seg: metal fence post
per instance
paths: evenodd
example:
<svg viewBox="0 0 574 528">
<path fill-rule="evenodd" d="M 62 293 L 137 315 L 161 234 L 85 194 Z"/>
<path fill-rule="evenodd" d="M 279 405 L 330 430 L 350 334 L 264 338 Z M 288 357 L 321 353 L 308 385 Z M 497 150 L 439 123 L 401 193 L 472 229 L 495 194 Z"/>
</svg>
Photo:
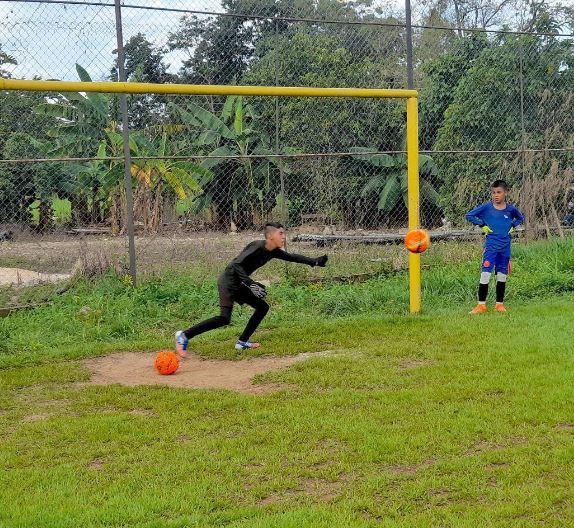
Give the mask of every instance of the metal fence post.
<svg viewBox="0 0 574 528">
<path fill-rule="evenodd" d="M 405 0 L 405 8 L 406 30 L 406 55 L 407 77 L 407 89 L 413 89 L 414 85 L 413 62 L 412 28 L 411 13 L 411 5 L 410 0 Z"/>
<path fill-rule="evenodd" d="M 133 196 L 131 170 L 131 157 L 129 141 L 129 125 L 127 101 L 127 95 L 123 93 L 119 95 L 122 120 L 122 127 L 124 158 L 127 224 L 129 248 L 129 260 L 130 272 L 133 286 L 136 286 L 136 263 L 133 208 Z M 115 13 L 117 44 L 119 82 L 126 82 L 125 61 L 125 55 L 123 41 L 123 32 L 120 0 L 115 0 Z"/>
<path fill-rule="evenodd" d="M 282 219 L 288 226 L 288 209 L 286 206 L 286 196 L 283 166 L 283 162 L 282 159 L 279 165 L 280 189 L 282 200 Z M 280 110 L 279 97 L 275 97 L 275 154 L 280 155 Z M 275 17 L 275 25 L 274 29 L 275 33 L 275 62 L 274 66 L 275 72 L 275 86 L 279 86 L 279 51 L 278 47 L 279 35 L 278 21 Z"/>
</svg>

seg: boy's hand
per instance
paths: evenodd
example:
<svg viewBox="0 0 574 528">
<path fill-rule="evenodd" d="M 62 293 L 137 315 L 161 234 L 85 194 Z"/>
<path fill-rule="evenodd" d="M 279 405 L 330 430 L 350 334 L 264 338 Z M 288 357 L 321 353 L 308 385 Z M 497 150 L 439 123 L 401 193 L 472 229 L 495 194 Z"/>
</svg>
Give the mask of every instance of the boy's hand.
<svg viewBox="0 0 574 528">
<path fill-rule="evenodd" d="M 251 292 L 258 298 L 260 299 L 264 299 L 266 295 L 266 291 L 265 286 L 257 282 L 252 282 L 248 287 Z"/>
<path fill-rule="evenodd" d="M 516 232 L 516 230 L 514 226 L 512 226 L 508 232 L 509 235 L 511 235 Z"/>
<path fill-rule="evenodd" d="M 326 264 L 328 260 L 328 256 L 326 255 L 322 255 L 324 256 L 321 256 L 316 259 L 316 264 L 314 265 L 321 267 L 325 267 Z"/>
<path fill-rule="evenodd" d="M 488 225 L 485 225 L 481 226 L 481 229 L 485 235 L 487 235 L 493 232 L 493 231 Z"/>
</svg>

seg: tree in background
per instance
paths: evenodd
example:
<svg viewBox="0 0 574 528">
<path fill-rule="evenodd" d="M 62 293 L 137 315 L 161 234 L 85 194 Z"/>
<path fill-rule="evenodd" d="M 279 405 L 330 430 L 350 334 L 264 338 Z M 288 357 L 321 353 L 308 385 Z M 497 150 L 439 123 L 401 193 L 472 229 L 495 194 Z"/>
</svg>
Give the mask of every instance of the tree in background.
<svg viewBox="0 0 574 528">
<path fill-rule="evenodd" d="M 206 16 L 193 14 L 182 17 L 178 30 L 169 35 L 168 46 L 170 50 L 178 50 L 186 52 L 188 56 L 183 62 L 179 75 L 183 82 L 195 84 L 233 84 L 245 71 L 251 58 L 254 29 L 252 22 L 246 18 L 225 16 Z M 237 0 L 222 0 L 222 7 L 226 13 L 237 13 L 241 2 Z"/>
<path fill-rule="evenodd" d="M 33 164 L 19 163 L 14 165 L 0 164 L 0 203 L 2 207 L 2 214 L 0 222 L 29 224 L 31 220 L 29 208 L 35 199 L 34 179 L 29 177 L 29 172 L 37 170 L 41 165 L 34 166 Z M 21 159 L 27 156 L 32 138 L 23 132 L 12 133 L 3 146 L 2 155 L 3 159 Z"/>
<path fill-rule="evenodd" d="M 2 50 L 2 46 L 0 44 L 0 77 L 10 78 L 11 76 L 10 72 L 2 67 L 5 65 L 12 65 L 14 66 L 18 64 L 16 60 L 13 56 L 9 55 Z"/>
<path fill-rule="evenodd" d="M 277 117 L 281 144 L 305 153 L 346 152 L 359 145 L 373 145 L 375 150 L 393 150 L 400 142 L 404 128 L 404 101 L 386 99 L 280 98 L 277 116 L 274 98 L 260 98 L 255 102 L 268 135 L 274 136 Z M 274 85 L 276 75 L 284 85 L 321 86 L 339 86 L 394 87 L 399 84 L 396 77 L 398 56 L 391 50 L 374 61 L 371 53 L 355 54 L 343 46 L 341 40 L 334 34 L 322 34 L 320 30 L 304 25 L 297 28 L 294 34 L 275 39 L 273 47 L 262 57 L 254 61 L 243 81 L 247 84 Z M 350 192 L 348 175 L 340 171 L 342 166 L 334 168 L 323 160 L 312 165 L 296 164 L 303 169 L 290 177 L 288 200 L 304 200 L 303 213 L 317 213 L 329 206 L 330 214 L 336 220 L 347 206 L 333 198 L 340 193 L 331 186 L 341 185 Z M 309 200 L 308 187 L 312 185 L 317 200 Z"/>
<path fill-rule="evenodd" d="M 125 67 L 127 81 L 133 82 L 156 83 L 160 84 L 174 82 L 177 78 L 168 72 L 169 65 L 164 62 L 165 50 L 154 46 L 141 32 L 130 38 L 125 44 Z M 128 96 L 128 109 L 130 128 L 141 129 L 148 127 L 161 120 L 165 114 L 165 106 L 168 98 L 164 95 L 142 94 Z M 117 82 L 119 75 L 116 59 L 111 71 L 110 79 Z M 116 105 L 114 115 L 119 122 L 119 110 Z M 117 50 L 113 50 L 116 55 Z"/>
<path fill-rule="evenodd" d="M 47 229 L 51 227 L 52 217 L 50 198 L 58 184 L 59 169 L 51 164 L 9 162 L 0 164 L 0 222 L 17 222 L 27 225 L 31 222 L 30 206 L 39 199 L 39 229 Z M 25 92 L 5 91 L 0 93 L 0 158 L 7 160 L 19 160 L 43 158 L 47 156 L 40 143 L 48 140 L 49 130 L 54 124 L 54 119 L 50 116 L 37 116 L 33 109 L 46 98 L 46 94 L 39 92 Z M 11 77 L 11 73 L 2 66 L 6 65 L 18 65 L 16 59 L 2 51 L 0 45 L 0 76 Z"/>
<path fill-rule="evenodd" d="M 572 118 L 572 93 L 574 89 L 574 54 L 573 41 L 547 37 L 519 36 L 501 36 L 482 51 L 472 67 L 460 81 L 455 90 L 453 100 L 446 111 L 444 122 L 438 133 L 434 149 L 441 150 L 495 151 L 500 150 L 560 148 L 571 146 L 574 139 L 574 122 Z M 450 218 L 454 220 L 461 218 L 468 205 L 481 200 L 490 180 L 502 177 L 519 186 L 527 174 L 523 155 L 494 153 L 486 155 L 451 155 L 439 157 L 439 166 L 445 181 L 441 192 L 443 203 Z M 536 178 L 543 178 L 554 162 L 565 170 L 568 166 L 566 154 L 556 155 L 548 152 L 543 163 L 529 164 L 528 173 Z"/>
<path fill-rule="evenodd" d="M 30 225 L 32 221 L 31 212 L 31 205 L 37 202 L 39 215 L 37 228 L 39 232 L 45 233 L 53 227 L 52 198 L 57 192 L 62 180 L 59 168 L 55 164 L 34 162 L 26 163 L 19 162 L 11 165 L 0 164 L 0 202 L 3 212 L 2 222 L 15 222 Z M 32 160 L 45 157 L 41 143 L 30 135 L 23 132 L 17 132 L 10 135 L 4 146 L 3 153 L 4 159 Z"/>
<path fill-rule="evenodd" d="M 407 218 L 407 193 L 408 189 L 407 158 L 406 154 L 400 153 L 395 154 L 377 153 L 373 148 L 365 147 L 354 147 L 350 149 L 354 154 L 343 160 L 346 177 L 358 186 L 353 192 L 348 194 L 352 201 L 346 208 L 352 215 L 358 213 L 362 216 L 356 224 L 361 225 L 370 220 L 375 226 L 379 222 L 384 222 L 387 226 L 393 223 L 404 224 Z M 439 210 L 438 203 L 438 192 L 436 191 L 438 171 L 435 161 L 429 155 L 419 155 L 419 166 L 421 210 L 430 213 L 426 219 L 425 225 L 431 225 L 436 222 Z M 365 212 L 378 210 L 380 215 L 370 215 L 372 218 L 364 218 Z M 402 138 L 402 143 L 397 150 L 406 150 L 406 137 Z M 340 185 L 341 189 L 345 189 L 345 185 Z"/>
<path fill-rule="evenodd" d="M 106 94 L 66 92 L 66 93 L 53 95 L 35 107 L 35 112 L 40 116 L 48 116 L 53 118 L 53 127 L 49 130 L 48 155 L 55 157 L 94 157 L 98 151 L 101 141 L 107 138 L 106 131 L 111 127 L 118 127 L 111 117 L 112 97 Z M 97 163 L 71 164 L 62 187 L 65 191 L 65 195 L 59 197 L 69 199 L 72 205 L 72 216 L 74 224 L 83 225 L 101 219 L 97 201 L 102 183 L 101 167 Z M 91 82 L 91 77 L 84 68 L 77 64 L 76 69 L 81 80 L 85 82 Z"/>
<path fill-rule="evenodd" d="M 454 100 L 456 89 L 460 82 L 474 65 L 476 60 L 489 44 L 486 34 L 482 33 L 471 33 L 468 37 L 455 41 L 449 52 L 426 63 L 422 66 L 420 108 L 420 149 L 425 150 L 431 150 L 436 141 L 438 132 L 444 123 L 445 113 Z"/>
<path fill-rule="evenodd" d="M 34 107 L 45 99 L 47 93 L 37 92 L 26 92 L 4 91 L 0 93 L 0 128 L 0 153 L 2 152 L 5 142 L 9 139 L 11 134 L 23 132 L 28 134 L 33 132 L 37 139 L 44 139 L 48 130 L 53 124 L 54 120 L 49 117 L 40 117 L 35 114 Z M 18 64 L 15 58 L 3 52 L 0 45 L 0 77 L 11 78 L 10 72 L 2 67 L 5 65 L 16 65 Z"/>
</svg>

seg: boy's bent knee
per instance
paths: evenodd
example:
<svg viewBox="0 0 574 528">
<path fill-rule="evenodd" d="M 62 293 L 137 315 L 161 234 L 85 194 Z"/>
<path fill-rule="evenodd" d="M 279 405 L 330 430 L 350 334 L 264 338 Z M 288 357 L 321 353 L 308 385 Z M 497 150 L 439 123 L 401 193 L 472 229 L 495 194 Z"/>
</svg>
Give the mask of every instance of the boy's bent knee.
<svg viewBox="0 0 574 528">
<path fill-rule="evenodd" d="M 230 324 L 231 322 L 232 309 L 228 307 L 221 307 L 220 315 L 216 317 L 220 326 L 225 326 Z"/>
<path fill-rule="evenodd" d="M 231 321 L 231 318 L 225 315 L 219 315 L 221 316 L 217 316 L 217 321 L 219 325 L 224 326 L 229 325 Z"/>
</svg>

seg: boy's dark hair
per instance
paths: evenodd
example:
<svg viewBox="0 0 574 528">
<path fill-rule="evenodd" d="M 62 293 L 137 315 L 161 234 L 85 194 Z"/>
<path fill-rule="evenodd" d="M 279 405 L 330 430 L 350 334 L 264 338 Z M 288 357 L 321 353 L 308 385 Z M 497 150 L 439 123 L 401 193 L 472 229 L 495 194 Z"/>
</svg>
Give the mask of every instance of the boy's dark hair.
<svg viewBox="0 0 574 528">
<path fill-rule="evenodd" d="M 507 183 L 503 180 L 502 180 L 498 179 L 500 180 L 496 180 L 491 184 L 491 188 L 502 188 L 506 191 L 510 190 L 509 189 L 509 187 Z"/>
<path fill-rule="evenodd" d="M 265 223 L 264 234 L 266 238 L 268 234 L 269 234 L 279 229 L 284 229 L 284 228 L 283 224 L 276 222 L 270 222 L 266 224 Z"/>
</svg>

